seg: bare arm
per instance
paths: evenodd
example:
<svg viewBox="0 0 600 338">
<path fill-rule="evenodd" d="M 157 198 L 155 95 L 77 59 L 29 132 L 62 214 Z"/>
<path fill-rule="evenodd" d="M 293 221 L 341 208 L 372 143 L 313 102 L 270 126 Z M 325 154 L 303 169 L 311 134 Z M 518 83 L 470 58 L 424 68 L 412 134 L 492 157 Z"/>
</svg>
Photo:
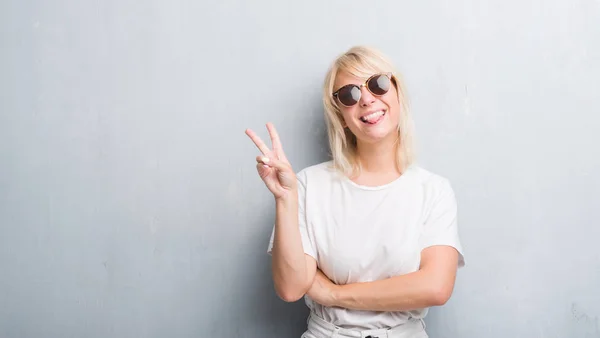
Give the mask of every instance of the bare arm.
<svg viewBox="0 0 600 338">
<path fill-rule="evenodd" d="M 296 301 L 304 295 L 312 284 L 316 271 L 316 262 L 314 258 L 304 253 L 298 223 L 298 206 L 297 195 L 292 196 L 294 197 L 284 200 L 276 200 L 276 220 L 274 240 L 272 254 L 272 270 L 274 283 L 277 294 L 282 299 L 288 302 Z"/>
<path fill-rule="evenodd" d="M 298 219 L 298 188 L 297 178 L 283 150 L 279 137 L 273 125 L 268 122 L 267 127 L 271 138 L 273 149 L 269 149 L 263 141 L 251 130 L 247 128 L 246 133 L 256 145 L 263 155 L 256 158 L 257 164 L 257 171 L 269 190 L 273 193 L 276 203 L 276 216 L 272 255 L 272 271 L 275 289 L 279 297 L 288 302 L 296 301 L 302 297 L 312 284 L 316 271 L 316 261 L 304 252 Z"/>
<path fill-rule="evenodd" d="M 445 304 L 453 292 L 458 260 L 458 253 L 454 248 L 447 246 L 434 246 L 423 250 L 420 269 L 412 273 L 372 282 L 351 284 L 340 286 L 335 295 L 337 306 L 353 309 L 379 311 L 401 311 L 441 305 Z"/>
<path fill-rule="evenodd" d="M 356 283 L 341 285 L 335 285 L 319 270 L 316 276 L 315 280 L 309 292 L 309 296 L 317 302 L 326 306 L 334 306 L 359 310 L 382 311 L 407 311 L 426 307 L 443 305 L 450 297 L 453 291 L 458 261 L 458 253 L 453 247 L 445 246 L 433 246 L 422 250 L 420 269 L 415 272 L 372 282 Z"/>
</svg>

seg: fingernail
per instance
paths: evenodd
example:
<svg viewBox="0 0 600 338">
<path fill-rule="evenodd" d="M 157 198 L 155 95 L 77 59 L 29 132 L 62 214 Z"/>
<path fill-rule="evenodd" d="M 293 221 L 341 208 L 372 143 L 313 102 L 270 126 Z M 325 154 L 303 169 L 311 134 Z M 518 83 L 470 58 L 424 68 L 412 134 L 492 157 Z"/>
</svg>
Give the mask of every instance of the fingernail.
<svg viewBox="0 0 600 338">
<path fill-rule="evenodd" d="M 267 157 L 263 157 L 262 160 L 264 163 L 268 163 L 270 159 Z"/>
</svg>

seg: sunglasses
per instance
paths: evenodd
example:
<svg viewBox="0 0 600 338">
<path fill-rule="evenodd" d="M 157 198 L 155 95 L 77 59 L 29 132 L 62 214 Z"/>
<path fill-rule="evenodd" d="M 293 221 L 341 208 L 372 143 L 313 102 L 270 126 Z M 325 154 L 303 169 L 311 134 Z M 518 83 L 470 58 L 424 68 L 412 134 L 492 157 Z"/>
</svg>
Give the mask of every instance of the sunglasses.
<svg viewBox="0 0 600 338">
<path fill-rule="evenodd" d="M 358 103 L 361 97 L 361 89 L 364 85 L 369 91 L 369 92 L 376 96 L 381 96 L 387 93 L 390 89 L 393 75 L 390 73 L 374 74 L 361 85 L 349 84 L 340 88 L 332 94 L 343 106 L 350 107 Z"/>
</svg>

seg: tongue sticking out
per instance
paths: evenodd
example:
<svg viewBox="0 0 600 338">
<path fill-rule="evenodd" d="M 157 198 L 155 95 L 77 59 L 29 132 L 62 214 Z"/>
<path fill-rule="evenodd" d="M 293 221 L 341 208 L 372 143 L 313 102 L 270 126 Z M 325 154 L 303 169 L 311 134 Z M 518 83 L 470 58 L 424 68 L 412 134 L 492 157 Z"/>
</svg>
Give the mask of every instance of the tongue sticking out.
<svg viewBox="0 0 600 338">
<path fill-rule="evenodd" d="M 379 111 L 369 115 L 361 117 L 360 120 L 365 123 L 370 124 L 374 124 L 378 122 L 384 115 L 385 114 L 383 111 Z"/>
</svg>

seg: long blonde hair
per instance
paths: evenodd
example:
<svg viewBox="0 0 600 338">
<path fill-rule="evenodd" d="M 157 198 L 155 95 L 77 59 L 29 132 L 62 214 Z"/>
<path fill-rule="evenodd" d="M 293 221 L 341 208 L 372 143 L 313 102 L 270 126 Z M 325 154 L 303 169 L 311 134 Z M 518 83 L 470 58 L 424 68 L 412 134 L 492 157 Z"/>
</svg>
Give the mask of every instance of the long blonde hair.
<svg viewBox="0 0 600 338">
<path fill-rule="evenodd" d="M 376 73 L 392 72 L 394 83 L 397 90 L 400 107 L 398 130 L 398 138 L 396 155 L 397 168 L 402 173 L 413 163 L 415 156 L 413 140 L 414 128 L 410 113 L 406 90 L 401 77 L 387 57 L 374 48 L 363 46 L 356 46 L 351 48 L 334 60 L 326 75 L 323 90 L 323 101 L 329 142 L 334 168 L 349 176 L 359 173 L 361 169 L 357 159 L 356 146 L 357 148 L 356 138 L 349 129 L 344 127 L 342 114 L 337 102 L 332 95 L 334 83 L 338 72 L 344 72 L 359 78 L 366 78 Z"/>
</svg>

